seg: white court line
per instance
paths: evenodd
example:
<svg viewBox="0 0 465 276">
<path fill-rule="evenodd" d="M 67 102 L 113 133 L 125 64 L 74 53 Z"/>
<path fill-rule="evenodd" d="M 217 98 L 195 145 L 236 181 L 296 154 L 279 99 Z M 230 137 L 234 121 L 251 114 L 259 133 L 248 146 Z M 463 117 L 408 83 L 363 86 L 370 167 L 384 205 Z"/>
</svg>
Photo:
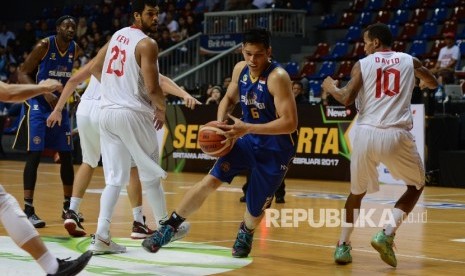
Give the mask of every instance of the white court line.
<svg viewBox="0 0 465 276">
<path fill-rule="evenodd" d="M 258 238 L 255 240 L 260 240 L 272 242 L 283 243 L 314 247 L 327 248 L 333 249 L 336 247 L 333 245 L 323 245 L 315 244 L 300 242 L 296 242 L 279 240 L 267 239 L 262 239 Z M 461 264 L 465 264 L 465 261 L 459 261 L 446 259 L 436 258 L 424 256 L 417 256 L 413 255 L 401 254 L 396 253 L 396 256 L 400 256 L 408 258 L 420 259 L 436 261 L 445 262 L 457 263 Z M 355 251 L 373 254 L 379 254 L 376 250 L 354 249 L 351 250 Z"/>
</svg>

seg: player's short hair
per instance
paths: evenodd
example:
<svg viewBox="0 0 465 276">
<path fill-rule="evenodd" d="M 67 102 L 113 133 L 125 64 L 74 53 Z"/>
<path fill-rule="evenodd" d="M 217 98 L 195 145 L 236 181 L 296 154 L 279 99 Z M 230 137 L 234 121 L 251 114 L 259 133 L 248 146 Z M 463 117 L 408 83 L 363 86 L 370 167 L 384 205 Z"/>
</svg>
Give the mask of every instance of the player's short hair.
<svg viewBox="0 0 465 276">
<path fill-rule="evenodd" d="M 75 24 L 77 22 L 75 18 L 72 16 L 68 15 L 64 15 L 62 16 L 56 20 L 56 23 L 55 21 L 57 28 L 60 24 L 61 25 L 62 22 L 68 19 L 70 19 L 74 21 Z"/>
<path fill-rule="evenodd" d="M 380 23 L 376 23 L 374 24 L 370 25 L 363 31 L 368 34 L 366 35 L 372 40 L 376 38 L 379 39 L 382 44 L 389 47 L 392 45 L 393 41 L 393 37 L 390 29 L 386 24 Z"/>
<path fill-rule="evenodd" d="M 243 44 L 250 43 L 259 43 L 264 44 L 265 48 L 269 48 L 270 46 L 270 39 L 271 35 L 269 31 L 263 28 L 252 28 L 244 33 L 243 36 Z"/>
<path fill-rule="evenodd" d="M 150 7 L 155 7 L 159 6 L 159 1 L 157 0 L 132 0 L 131 3 L 131 9 L 133 13 L 136 12 L 141 14 L 143 11 L 146 5 Z"/>
</svg>

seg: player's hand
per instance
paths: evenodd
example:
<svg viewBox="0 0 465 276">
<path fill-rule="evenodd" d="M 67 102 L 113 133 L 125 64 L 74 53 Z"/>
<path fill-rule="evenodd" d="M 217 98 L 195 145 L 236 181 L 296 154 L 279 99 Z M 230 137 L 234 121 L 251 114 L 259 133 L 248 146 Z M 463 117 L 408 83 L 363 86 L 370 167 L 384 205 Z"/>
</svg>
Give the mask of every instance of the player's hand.
<svg viewBox="0 0 465 276">
<path fill-rule="evenodd" d="M 248 133 L 248 128 L 247 124 L 238 118 L 235 117 L 228 113 L 228 117 L 235 123 L 231 124 L 227 124 L 224 122 L 220 122 L 219 121 L 218 126 L 224 130 L 225 130 L 224 135 L 229 139 L 237 139 L 243 136 Z"/>
<path fill-rule="evenodd" d="M 63 86 L 61 82 L 57 80 L 53 79 L 45 79 L 47 80 L 43 80 L 38 84 L 41 86 L 45 88 L 46 88 L 47 92 L 50 93 L 56 91 L 60 92 L 63 90 Z"/>
<path fill-rule="evenodd" d="M 49 127 L 52 128 L 57 124 L 60 126 L 61 126 L 62 116 L 62 112 L 56 111 L 58 110 L 53 110 L 47 119 L 46 123 L 48 128 Z"/>
<path fill-rule="evenodd" d="M 335 89 L 333 88 L 337 88 L 339 84 L 339 81 L 337 80 L 335 80 L 329 76 L 325 78 L 321 86 L 324 92 L 329 93 Z"/>
<path fill-rule="evenodd" d="M 196 105 L 201 105 L 202 103 L 196 99 L 194 97 L 190 95 L 187 95 L 183 97 L 183 100 L 185 104 L 185 106 L 191 109 L 194 109 Z"/>
<path fill-rule="evenodd" d="M 165 116 L 166 118 L 165 110 L 161 110 L 163 111 L 157 109 L 155 112 L 154 121 L 154 126 L 156 130 L 158 130 L 162 128 L 165 122 Z"/>
</svg>

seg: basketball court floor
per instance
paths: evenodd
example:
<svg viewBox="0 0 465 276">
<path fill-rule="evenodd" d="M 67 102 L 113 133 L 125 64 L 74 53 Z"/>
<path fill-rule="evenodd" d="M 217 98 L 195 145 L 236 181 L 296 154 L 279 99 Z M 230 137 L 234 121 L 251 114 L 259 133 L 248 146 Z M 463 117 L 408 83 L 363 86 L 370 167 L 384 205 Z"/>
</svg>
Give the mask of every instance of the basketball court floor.
<svg viewBox="0 0 465 276">
<path fill-rule="evenodd" d="M 401 185 L 382 185 L 380 192 L 366 196 L 362 206 L 366 211 L 364 220 L 355 230 L 352 237 L 352 249 L 353 263 L 343 266 L 335 264 L 333 260 L 334 248 L 339 236 L 340 213 L 349 190 L 349 183 L 295 179 L 286 179 L 286 204 L 273 204 L 266 218 L 256 230 L 252 251 L 248 259 L 231 258 L 231 249 L 246 205 L 239 202 L 244 177 L 237 177 L 231 185 L 225 185 L 210 196 L 198 212 L 189 218 L 191 225 L 191 232 L 185 239 L 173 243 L 153 255 L 142 249 L 139 240 L 131 240 L 132 213 L 126 193 L 122 190 L 112 222 L 111 231 L 114 240 L 127 246 L 128 252 L 124 254 L 94 256 L 85 270 L 80 275 L 330 275 L 465 275 L 465 189 L 428 187 L 409 218 L 397 232 L 396 243 L 397 268 L 393 268 L 384 263 L 370 244 L 371 236 L 377 232 L 388 211 L 405 188 Z M 39 231 L 49 248 L 60 258 L 75 257 L 87 248 L 91 236 L 75 239 L 68 237 L 61 218 L 62 191 L 58 164 L 40 163 L 34 203 L 38 215 L 47 222 L 47 226 Z M 0 224 L 0 275 L 43 275 L 39 266 L 25 253 L 17 248 Z M 80 207 L 85 219 L 84 226 L 88 234 L 94 233 L 98 216 L 100 195 L 104 185 L 102 168 L 99 167 Z M 167 180 L 163 181 L 168 208 L 171 212 L 183 195 L 194 183 L 202 178 L 203 174 L 181 173 L 170 173 Z M 17 161 L 0 161 L 0 183 L 23 204 L 22 177 L 25 163 Z M 149 226 L 154 226 L 154 220 L 145 202 L 144 210 Z"/>
</svg>

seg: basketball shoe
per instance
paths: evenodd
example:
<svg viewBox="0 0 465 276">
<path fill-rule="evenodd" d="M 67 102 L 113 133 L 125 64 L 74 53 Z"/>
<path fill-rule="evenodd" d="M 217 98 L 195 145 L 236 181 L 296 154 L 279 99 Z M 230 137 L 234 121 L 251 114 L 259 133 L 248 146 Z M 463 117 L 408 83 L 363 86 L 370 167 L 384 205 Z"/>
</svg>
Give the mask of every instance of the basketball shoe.
<svg viewBox="0 0 465 276">
<path fill-rule="evenodd" d="M 237 237 L 235 242 L 232 248 L 232 256 L 238 258 L 246 258 L 251 251 L 253 239 L 253 236 L 254 232 L 247 229 L 244 222 L 242 222 L 238 231 Z"/>
<path fill-rule="evenodd" d="M 71 276 L 76 275 L 84 269 L 88 263 L 92 256 L 92 252 L 90 251 L 86 251 L 86 252 L 81 255 L 81 256 L 74 260 L 63 259 L 57 259 L 59 264 L 58 270 L 56 273 L 52 274 L 48 274 L 46 275 L 65 276 Z"/>
<path fill-rule="evenodd" d="M 66 214 L 70 207 L 70 201 L 67 200 L 63 202 L 62 216 L 61 216 L 63 220 L 66 220 Z M 79 222 L 84 222 L 84 219 L 82 213 L 78 213 L 77 216 L 79 220 Z"/>
<path fill-rule="evenodd" d="M 143 239 L 153 234 L 155 232 L 149 228 L 145 223 L 145 216 L 143 216 L 143 219 L 144 223 L 136 222 L 138 221 L 133 221 L 132 233 L 130 235 L 132 239 Z"/>
<path fill-rule="evenodd" d="M 92 235 L 91 242 L 88 249 L 94 253 L 95 254 L 113 254 L 124 253 L 127 251 L 125 246 L 119 245 L 113 242 L 110 236 L 108 239 L 104 239 L 98 235 L 96 234 Z"/>
<path fill-rule="evenodd" d="M 394 235 L 390 236 L 386 235 L 383 230 L 381 230 L 373 236 L 372 241 L 371 239 L 371 244 L 380 254 L 381 259 L 386 263 L 394 267 L 398 266 L 397 265 L 397 262 L 395 254 L 393 250 L 394 242 Z"/>
<path fill-rule="evenodd" d="M 352 262 L 352 257 L 350 253 L 351 248 L 350 244 L 346 244 L 345 242 L 339 245 L 339 241 L 338 244 L 334 253 L 334 259 L 336 263 L 341 264 L 347 264 Z"/>
<path fill-rule="evenodd" d="M 35 208 L 29 205 L 26 205 L 24 211 L 28 219 L 35 228 L 41 228 L 45 227 L 46 223 L 36 215 L 35 210 Z"/>
<path fill-rule="evenodd" d="M 65 228 L 71 236 L 76 237 L 81 237 L 86 235 L 86 233 L 83 226 L 81 225 L 78 214 L 74 211 L 70 209 L 66 211 L 64 225 Z"/>
<path fill-rule="evenodd" d="M 172 239 L 175 233 L 175 229 L 170 225 L 166 224 L 162 224 L 152 235 L 144 239 L 142 243 L 142 247 L 147 251 L 152 253 L 156 253 L 161 247 L 169 243 Z"/>
</svg>

